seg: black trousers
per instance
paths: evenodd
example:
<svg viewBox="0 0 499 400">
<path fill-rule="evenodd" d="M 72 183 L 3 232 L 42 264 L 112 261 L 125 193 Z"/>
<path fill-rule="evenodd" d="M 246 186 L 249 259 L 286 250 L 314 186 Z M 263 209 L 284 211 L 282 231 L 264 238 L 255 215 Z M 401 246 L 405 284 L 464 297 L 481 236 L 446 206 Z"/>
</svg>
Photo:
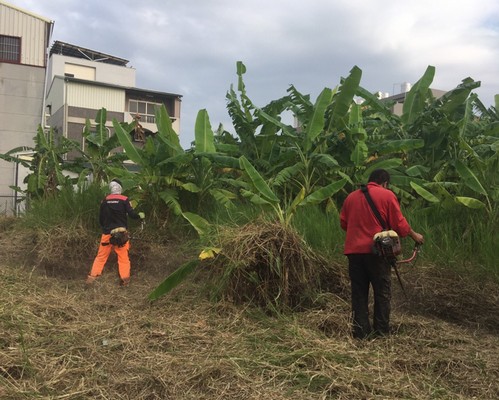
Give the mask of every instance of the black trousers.
<svg viewBox="0 0 499 400">
<path fill-rule="evenodd" d="M 391 291 L 391 267 L 389 263 L 381 257 L 371 254 L 352 254 L 347 255 L 349 262 L 349 274 L 351 282 L 351 298 L 352 304 L 353 326 L 352 333 L 354 338 L 364 338 L 372 333 L 384 335 L 389 333 Z M 369 317 L 369 293 L 370 285 L 372 286 L 374 295 L 374 306 L 373 327 L 371 328 Z"/>
</svg>

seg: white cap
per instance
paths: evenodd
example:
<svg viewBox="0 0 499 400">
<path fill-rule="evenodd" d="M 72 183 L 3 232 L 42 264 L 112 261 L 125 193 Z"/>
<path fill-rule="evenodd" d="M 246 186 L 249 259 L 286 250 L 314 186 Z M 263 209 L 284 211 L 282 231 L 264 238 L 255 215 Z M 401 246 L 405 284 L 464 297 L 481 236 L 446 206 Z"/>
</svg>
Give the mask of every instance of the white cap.
<svg viewBox="0 0 499 400">
<path fill-rule="evenodd" d="M 121 194 L 122 190 L 122 187 L 117 181 L 113 180 L 109 183 L 109 189 L 112 195 L 113 194 Z"/>
</svg>

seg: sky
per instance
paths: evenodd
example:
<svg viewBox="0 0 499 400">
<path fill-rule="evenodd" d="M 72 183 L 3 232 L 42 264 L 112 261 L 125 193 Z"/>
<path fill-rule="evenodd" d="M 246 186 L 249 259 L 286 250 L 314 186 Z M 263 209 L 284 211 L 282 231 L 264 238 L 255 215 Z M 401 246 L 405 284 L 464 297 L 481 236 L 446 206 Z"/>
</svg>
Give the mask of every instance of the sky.
<svg viewBox="0 0 499 400">
<path fill-rule="evenodd" d="M 176 0 L 6 0 L 11 4 L 55 21 L 53 40 L 66 42 L 129 60 L 129 66 L 136 68 L 136 83 L 139 88 L 178 94 L 182 95 L 180 139 L 183 147 L 188 148 L 194 139 L 195 120 L 199 110 L 207 109 L 213 130 L 222 122 L 226 130 L 234 133 L 226 107 L 226 95 L 232 83 L 237 88 L 236 61 L 242 61 L 248 69 L 244 77 L 248 97 L 260 108 L 285 95 L 290 85 L 315 100 L 324 87 L 335 88 L 355 65 L 362 70 L 361 86 L 372 92 L 400 93 L 404 82 L 414 84 L 424 73 L 429 64 L 436 67 L 432 88 L 450 91 L 468 77 L 481 82 L 481 87 L 475 91 L 486 106 L 494 105 L 494 95 L 499 93 L 499 1 L 495 0 Z"/>
</svg>

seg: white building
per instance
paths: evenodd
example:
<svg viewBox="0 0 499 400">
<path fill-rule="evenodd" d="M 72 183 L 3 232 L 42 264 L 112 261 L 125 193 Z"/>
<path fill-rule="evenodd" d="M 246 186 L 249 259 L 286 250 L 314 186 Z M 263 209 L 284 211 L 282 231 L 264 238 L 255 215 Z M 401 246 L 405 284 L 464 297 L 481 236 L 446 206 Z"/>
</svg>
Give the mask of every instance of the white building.
<svg viewBox="0 0 499 400">
<path fill-rule="evenodd" d="M 57 134 L 76 141 L 84 148 L 82 132 L 87 118 L 93 122 L 99 109 L 106 108 L 109 131 L 112 135 L 112 119 L 121 122 L 132 122 L 134 118 L 139 120 L 145 135 L 156 132 L 155 107 L 164 104 L 172 121 L 173 129 L 180 135 L 181 95 L 145 89 L 136 88 L 136 70 L 128 66 L 128 60 L 72 44 L 56 41 L 49 47 L 55 22 L 0 0 L 0 153 L 5 153 L 14 148 L 33 147 L 37 129 L 41 125 L 44 129 L 53 128 Z M 22 182 L 28 172 L 16 164 L 0 160 L 0 212 L 13 213 L 18 195 L 10 186 L 24 187 Z M 135 137 L 137 142 L 143 141 L 144 136 Z M 69 160 L 77 153 L 67 155 Z"/>
<path fill-rule="evenodd" d="M 48 50 L 54 24 L 51 20 L 14 6 L 0 0 L 0 153 L 4 153 L 16 147 L 33 146 L 33 138 L 39 125 L 43 119 L 44 90 Z M 15 164 L 0 160 L 0 213 L 5 212 L 10 213 L 14 210 L 17 193 L 9 187 L 22 184 L 25 172 Z"/>
</svg>

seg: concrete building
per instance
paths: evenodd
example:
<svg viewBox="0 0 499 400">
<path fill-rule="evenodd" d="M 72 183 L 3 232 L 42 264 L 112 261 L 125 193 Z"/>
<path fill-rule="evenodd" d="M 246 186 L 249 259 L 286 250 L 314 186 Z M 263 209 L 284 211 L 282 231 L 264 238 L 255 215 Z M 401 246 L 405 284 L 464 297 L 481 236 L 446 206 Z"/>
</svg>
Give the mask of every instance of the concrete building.
<svg viewBox="0 0 499 400">
<path fill-rule="evenodd" d="M 392 113 L 399 116 L 403 115 L 403 106 L 407 94 L 411 89 L 411 84 L 406 82 L 405 82 L 400 85 L 401 86 L 400 93 L 395 94 L 391 96 L 387 93 L 379 92 L 377 94 L 379 99 L 385 102 L 393 102 L 393 106 L 391 108 Z M 444 95 L 446 91 L 435 89 L 431 89 L 432 94 L 435 98 L 439 98 Z"/>
<path fill-rule="evenodd" d="M 49 84 L 47 89 L 46 104 L 46 125 L 52 127 L 57 133 L 78 142 L 83 150 L 85 146 L 82 135 L 86 119 L 94 122 L 98 109 L 106 108 L 109 131 L 112 135 L 112 120 L 131 123 L 137 117 L 145 134 L 156 132 L 155 108 L 164 104 L 172 121 L 173 128 L 179 135 L 180 127 L 181 95 L 136 88 L 136 69 L 127 66 L 129 61 L 124 59 L 72 44 L 56 41 L 51 48 L 47 75 Z M 144 136 L 134 138 L 138 143 L 144 140 Z"/>
<path fill-rule="evenodd" d="M 54 23 L 49 19 L 0 1 L 0 153 L 5 153 L 14 148 L 26 146 L 33 146 L 33 138 L 39 125 L 43 121 L 44 95 L 48 50 Z M 9 186 L 21 184 L 24 177 L 25 171 L 20 171 L 18 165 L 0 160 L 0 213 L 11 213 L 15 207 L 16 193 Z"/>
<path fill-rule="evenodd" d="M 50 47 L 55 22 L 0 0 L 0 154 L 19 147 L 21 155 L 25 147 L 34 147 L 33 139 L 39 126 L 45 129 L 53 128 L 57 134 L 75 140 L 84 150 L 85 146 L 82 134 L 87 119 L 93 122 L 99 109 L 106 108 L 109 134 L 112 135 L 112 119 L 123 122 L 139 121 L 142 128 L 134 138 L 139 147 L 147 134 L 156 132 L 155 107 L 164 104 L 172 121 L 173 129 L 180 135 L 181 95 L 136 88 L 136 70 L 128 66 L 128 60 L 71 44 L 57 41 Z M 17 207 L 18 194 L 10 186 L 24 187 L 23 180 L 28 172 L 19 165 L 0 160 L 0 213 L 12 213 Z M 68 155 L 69 161 L 77 153 Z M 26 157 L 31 153 L 26 150 Z"/>
</svg>

